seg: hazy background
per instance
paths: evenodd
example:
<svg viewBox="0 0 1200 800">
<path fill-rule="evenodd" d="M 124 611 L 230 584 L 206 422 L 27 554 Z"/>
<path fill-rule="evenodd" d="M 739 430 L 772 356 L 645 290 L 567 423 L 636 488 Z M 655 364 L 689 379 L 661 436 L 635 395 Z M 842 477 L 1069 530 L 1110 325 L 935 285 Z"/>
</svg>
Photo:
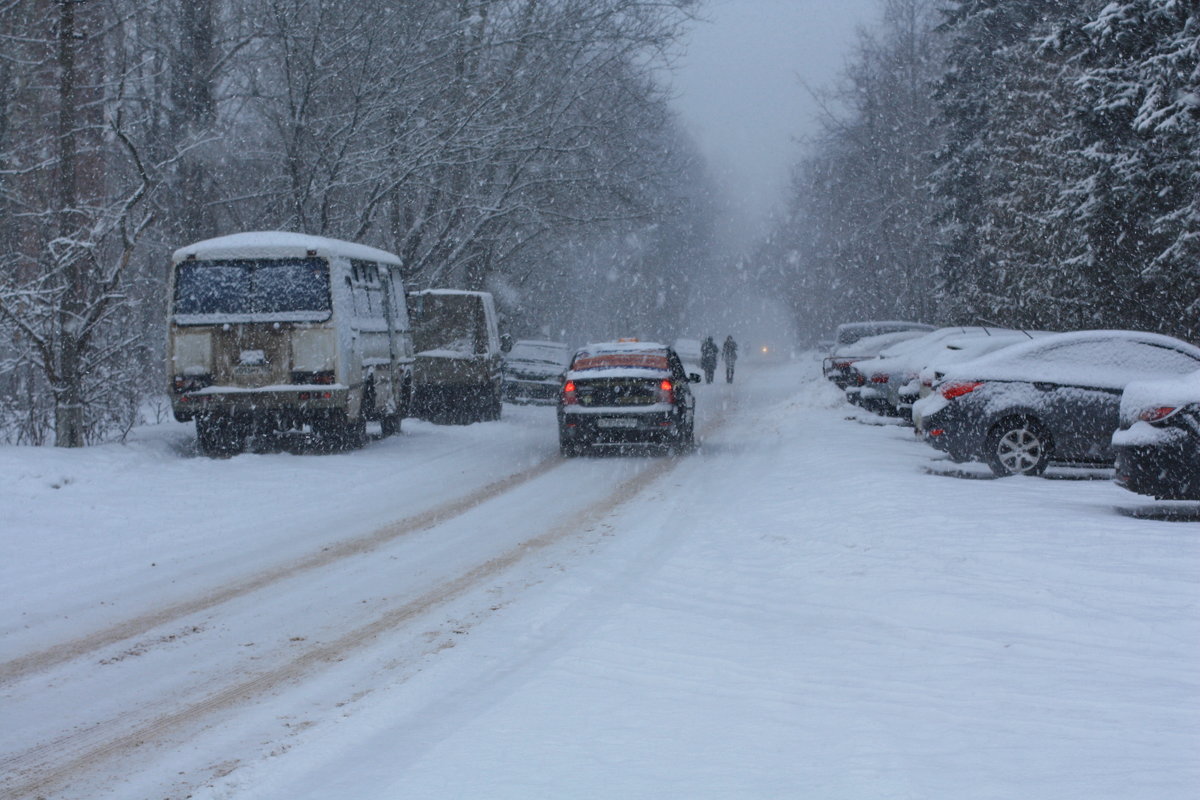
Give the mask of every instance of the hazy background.
<svg viewBox="0 0 1200 800">
<path fill-rule="evenodd" d="M 693 299 L 690 336 L 714 335 L 719 343 L 730 332 L 740 342 L 742 355 L 760 355 L 763 345 L 775 350 L 789 349 L 795 340 L 792 316 L 779 302 L 752 292 L 736 273 L 738 259 L 766 234 L 772 212 L 783 204 L 791 166 L 799 159 L 805 138 L 816 132 L 820 106 L 804 86 L 826 90 L 836 84 L 856 40 L 856 29 L 872 24 L 878 13 L 878 0 L 709 0 L 703 14 L 705 21 L 696 24 L 688 39 L 686 51 L 670 78 L 676 94 L 675 107 L 706 158 L 709 171 L 723 195 L 719 204 L 724 208 L 717 239 L 724 251 L 717 273 L 701 279 L 704 287 Z"/>
<path fill-rule="evenodd" d="M 697 24 L 690 36 L 686 53 L 671 78 L 677 94 L 675 105 L 708 161 L 711 173 L 727 194 L 731 213 L 722 237 L 734 252 L 752 244 L 761 234 L 770 211 L 782 200 L 790 166 L 799 158 L 800 146 L 795 140 L 812 133 L 819 108 L 801 83 L 822 89 L 835 84 L 860 25 L 869 25 L 877 15 L 878 0 L 709 0 L 703 15 L 708 21 Z"/>
</svg>

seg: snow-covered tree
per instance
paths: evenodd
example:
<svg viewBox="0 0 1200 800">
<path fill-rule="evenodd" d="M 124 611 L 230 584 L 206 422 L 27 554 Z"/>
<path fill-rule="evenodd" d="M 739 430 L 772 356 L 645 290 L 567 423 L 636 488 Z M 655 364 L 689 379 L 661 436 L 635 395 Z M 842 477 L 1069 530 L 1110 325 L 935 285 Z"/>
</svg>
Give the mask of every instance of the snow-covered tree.
<svg viewBox="0 0 1200 800">
<path fill-rule="evenodd" d="M 1200 174 L 1200 6 L 1185 0 L 1131 0 L 1109 3 L 1089 19 L 1085 29 L 1089 37 L 1082 58 L 1086 68 L 1075 84 L 1083 92 L 1079 117 L 1087 172 L 1073 194 L 1075 215 L 1086 236 L 1079 262 L 1091 279 L 1095 304 L 1105 318 L 1125 319 L 1148 328 L 1180 333 L 1193 338 L 1200 336 Z"/>
</svg>

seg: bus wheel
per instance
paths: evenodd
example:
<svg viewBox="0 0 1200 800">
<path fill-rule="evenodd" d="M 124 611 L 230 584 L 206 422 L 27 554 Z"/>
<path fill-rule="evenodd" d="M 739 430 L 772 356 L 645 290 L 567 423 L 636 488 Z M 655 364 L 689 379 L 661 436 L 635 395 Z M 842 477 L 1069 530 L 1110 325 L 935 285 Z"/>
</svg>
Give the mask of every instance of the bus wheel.
<svg viewBox="0 0 1200 800">
<path fill-rule="evenodd" d="M 403 415 L 398 412 L 391 414 L 383 415 L 380 419 L 381 431 L 383 436 L 387 437 L 395 435 L 400 432 Z"/>
<path fill-rule="evenodd" d="M 363 446 L 366 436 L 366 419 L 361 415 L 354 421 L 348 420 L 344 412 L 338 412 L 328 417 L 312 421 L 312 429 L 317 441 L 318 448 L 326 452 L 331 452 L 341 450 L 356 449 Z"/>
<path fill-rule="evenodd" d="M 197 441 L 201 454 L 210 457 L 226 457 L 234 455 L 242 451 L 244 444 L 244 430 L 231 415 L 217 413 L 201 415 L 196 418 Z"/>
</svg>

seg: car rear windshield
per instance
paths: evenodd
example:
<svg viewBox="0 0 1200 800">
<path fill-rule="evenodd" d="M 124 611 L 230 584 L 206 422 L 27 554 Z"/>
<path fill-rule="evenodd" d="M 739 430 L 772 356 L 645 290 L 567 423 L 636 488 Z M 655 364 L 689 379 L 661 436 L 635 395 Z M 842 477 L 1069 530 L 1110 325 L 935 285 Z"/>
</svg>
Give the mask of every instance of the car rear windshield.
<svg viewBox="0 0 1200 800">
<path fill-rule="evenodd" d="M 177 266 L 174 303 L 176 315 L 203 317 L 295 314 L 327 314 L 331 308 L 329 266 L 326 260 L 318 258 L 290 258 L 286 259 L 239 259 L 183 262 Z"/>
<path fill-rule="evenodd" d="M 669 369 L 668 360 L 666 353 L 607 353 L 583 355 L 576 358 L 571 368 L 575 371 L 610 368 L 638 368 L 660 370 L 665 371 Z"/>
</svg>

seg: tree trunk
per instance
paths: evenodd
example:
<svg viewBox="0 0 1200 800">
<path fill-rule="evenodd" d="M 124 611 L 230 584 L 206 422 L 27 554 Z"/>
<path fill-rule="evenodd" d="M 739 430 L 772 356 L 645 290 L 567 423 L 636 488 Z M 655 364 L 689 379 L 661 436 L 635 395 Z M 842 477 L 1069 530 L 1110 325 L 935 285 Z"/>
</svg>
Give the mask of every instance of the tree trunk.
<svg viewBox="0 0 1200 800">
<path fill-rule="evenodd" d="M 51 378 L 55 400 L 55 417 L 56 447 L 81 447 L 84 443 L 84 428 L 79 350 L 79 323 L 84 310 L 84 279 L 80 253 L 71 248 L 63 265 L 64 295 L 58 311 L 58 336 L 56 360 Z M 77 89 L 75 12 L 76 0 L 59 0 L 58 52 L 59 58 L 58 171 L 59 236 L 68 240 L 75 237 L 77 205 L 76 148 L 77 124 L 76 93 Z M 52 252 L 49 257 L 53 261 L 57 259 Z"/>
</svg>

